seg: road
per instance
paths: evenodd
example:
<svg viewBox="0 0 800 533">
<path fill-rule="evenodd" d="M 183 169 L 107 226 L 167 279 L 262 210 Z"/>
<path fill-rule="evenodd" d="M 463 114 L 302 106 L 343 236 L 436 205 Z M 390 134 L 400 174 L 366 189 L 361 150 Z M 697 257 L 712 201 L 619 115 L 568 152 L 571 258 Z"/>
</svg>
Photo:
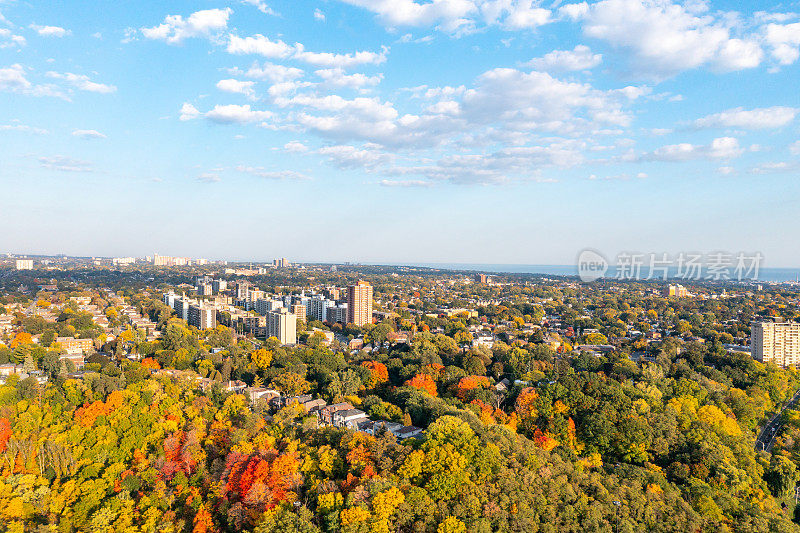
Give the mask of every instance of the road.
<svg viewBox="0 0 800 533">
<path fill-rule="evenodd" d="M 755 449 L 770 452 L 772 448 L 776 435 L 779 433 L 782 426 L 782 415 L 785 410 L 794 407 L 800 400 L 800 390 L 798 390 L 787 404 L 765 424 L 755 442 Z"/>
</svg>

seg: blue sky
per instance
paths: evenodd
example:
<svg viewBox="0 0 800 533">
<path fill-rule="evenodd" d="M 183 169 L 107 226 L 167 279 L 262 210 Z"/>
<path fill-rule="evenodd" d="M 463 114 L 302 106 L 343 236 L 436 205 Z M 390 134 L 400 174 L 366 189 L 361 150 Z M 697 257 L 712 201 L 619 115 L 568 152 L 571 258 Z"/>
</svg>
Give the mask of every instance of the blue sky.
<svg viewBox="0 0 800 533">
<path fill-rule="evenodd" d="M 520 0 L 392 0 L 136 2 L 32 2 L 0 0 L 0 226 L 0 251 L 92 255 L 168 255 L 257 260 L 283 256 L 305 261 L 457 262 L 567 264 L 586 246 L 607 252 L 761 251 L 767 266 L 800 266 L 796 235 L 800 161 L 798 74 L 800 7 L 797 2 L 739 2 L 604 0 L 578 3 Z"/>
</svg>

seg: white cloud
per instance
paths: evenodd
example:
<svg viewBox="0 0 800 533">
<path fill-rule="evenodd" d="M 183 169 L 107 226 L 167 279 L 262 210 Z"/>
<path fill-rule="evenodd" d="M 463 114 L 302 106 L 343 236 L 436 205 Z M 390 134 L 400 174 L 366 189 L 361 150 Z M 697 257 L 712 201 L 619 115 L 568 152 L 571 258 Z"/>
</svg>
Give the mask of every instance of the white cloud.
<svg viewBox="0 0 800 533">
<path fill-rule="evenodd" d="M 316 75 L 323 79 L 326 84 L 333 87 L 346 87 L 358 89 L 368 86 L 373 86 L 379 84 L 383 76 L 381 74 L 374 76 L 368 76 L 362 73 L 346 74 L 342 68 L 334 68 L 332 69 L 323 69 L 315 71 Z"/>
<path fill-rule="evenodd" d="M 219 81 L 216 85 L 218 89 L 224 92 L 241 94 L 244 95 L 250 99 L 255 99 L 255 92 L 254 88 L 255 82 L 251 81 L 242 81 L 234 79 L 224 79 Z"/>
<path fill-rule="evenodd" d="M 800 141 L 796 141 L 790 145 L 789 148 L 790 153 L 794 155 L 800 155 Z"/>
<path fill-rule="evenodd" d="M 15 64 L 5 68 L 0 68 L 0 90 L 15 92 L 21 92 L 30 88 L 32 85 L 26 78 L 24 69 L 20 64 Z"/>
<path fill-rule="evenodd" d="M 380 185 L 386 187 L 399 187 L 403 188 L 422 187 L 429 187 L 433 186 L 433 182 L 422 180 L 388 180 L 384 179 L 379 182 Z"/>
<path fill-rule="evenodd" d="M 299 172 L 288 170 L 275 171 L 267 170 L 262 167 L 258 167 L 240 165 L 235 168 L 240 172 L 250 174 L 260 178 L 272 180 L 310 180 L 311 178 L 305 174 Z"/>
<path fill-rule="evenodd" d="M 206 172 L 197 176 L 196 180 L 205 183 L 214 183 L 222 181 L 218 174 L 210 172 Z"/>
<path fill-rule="evenodd" d="M 774 107 L 746 110 L 741 107 L 706 116 L 695 121 L 694 126 L 698 128 L 723 128 L 727 127 L 749 129 L 765 129 L 778 128 L 786 125 L 793 121 L 800 109 L 788 107 L 774 106 Z"/>
<path fill-rule="evenodd" d="M 17 121 L 12 121 L 13 123 L 4 125 L 0 124 L 0 131 L 15 131 L 45 135 L 50 133 L 48 130 L 41 128 L 26 125 L 22 124 Z"/>
<path fill-rule="evenodd" d="M 392 155 L 381 150 L 379 146 L 371 144 L 367 144 L 360 148 L 348 145 L 341 145 L 324 147 L 317 150 L 317 153 L 328 158 L 329 161 L 339 168 L 361 168 L 366 169 L 373 168 L 379 165 L 390 163 L 393 159 Z"/>
<path fill-rule="evenodd" d="M 748 171 L 752 174 L 767 174 L 789 172 L 795 172 L 800 169 L 800 165 L 796 162 L 787 162 L 784 161 L 780 162 L 767 162 L 752 168 Z"/>
<path fill-rule="evenodd" d="M 582 45 L 578 45 L 572 50 L 554 50 L 539 58 L 532 59 L 525 65 L 538 70 L 561 72 L 568 71 L 588 70 L 593 68 L 600 64 L 602 60 L 602 54 L 593 54 L 588 46 Z"/>
<path fill-rule="evenodd" d="M 226 29 L 229 16 L 233 11 L 229 8 L 223 9 L 213 9 L 197 11 L 184 19 L 181 15 L 170 15 L 166 16 L 163 23 L 154 27 L 141 29 L 142 34 L 149 39 L 162 40 L 170 44 L 181 44 L 186 38 L 201 37 L 211 37 Z"/>
<path fill-rule="evenodd" d="M 284 150 L 291 153 L 303 153 L 308 151 L 310 149 L 306 145 L 301 142 L 297 141 L 290 141 L 284 145 Z"/>
<path fill-rule="evenodd" d="M 227 52 L 231 54 L 255 54 L 274 59 L 286 58 L 292 55 L 295 51 L 295 47 L 287 44 L 281 40 L 273 41 L 269 38 L 260 34 L 243 38 L 235 35 L 230 35 L 227 47 Z"/>
<path fill-rule="evenodd" d="M 391 28 L 399 26 L 412 27 L 434 27 L 442 31 L 458 35 L 476 30 L 479 24 L 498 25 L 510 30 L 533 29 L 551 22 L 551 11 L 541 7 L 539 1 L 533 0 L 433 0 L 429 2 L 419 2 L 412 0 L 342 0 L 346 3 L 366 9 L 376 14 L 383 24 Z"/>
<path fill-rule="evenodd" d="M 437 25 L 447 32 L 455 31 L 463 26 L 472 24 L 472 20 L 467 16 L 476 14 L 476 7 L 473 1 L 467 0 L 434 0 L 428 3 L 421 4 L 411 0 L 342 0 L 346 3 L 364 8 L 378 15 L 380 20 L 388 26 L 414 26 L 419 27 Z"/>
<path fill-rule="evenodd" d="M 736 169 L 734 167 L 728 166 L 722 166 L 717 169 L 717 172 L 722 175 L 726 176 L 728 175 L 732 175 L 736 173 Z"/>
<path fill-rule="evenodd" d="M 644 160 L 667 161 L 672 161 L 672 162 L 702 159 L 732 159 L 740 156 L 744 151 L 740 146 L 736 138 L 729 137 L 715 138 L 709 145 L 696 145 L 688 143 L 683 143 L 661 147 L 650 153 L 643 156 Z"/>
<path fill-rule="evenodd" d="M 243 4 L 248 4 L 256 7 L 260 11 L 265 14 L 274 15 L 278 14 L 272 9 L 262 0 L 241 0 Z"/>
<path fill-rule="evenodd" d="M 181 108 L 179 120 L 184 121 L 191 120 L 197 118 L 201 115 L 200 111 L 193 105 L 189 103 L 184 103 Z"/>
<path fill-rule="evenodd" d="M 733 71 L 756 67 L 762 61 L 763 53 L 755 38 L 740 39 L 731 36 L 729 25 L 724 16 L 717 18 L 711 15 L 698 16 L 697 11 L 667 0 L 602 0 L 591 5 L 576 7 L 562 7 L 562 12 L 582 21 L 584 34 L 607 42 L 630 53 L 631 67 L 634 73 L 657 79 L 669 77 L 685 70 L 705 66 L 722 71 Z"/>
<path fill-rule="evenodd" d="M 46 73 L 48 77 L 52 78 L 65 80 L 71 85 L 80 90 L 90 92 L 105 94 L 116 92 L 116 86 L 93 82 L 88 76 L 71 73 L 59 73 L 51 71 Z"/>
<path fill-rule="evenodd" d="M 11 30 L 4 28 L 0 28 L 0 49 L 15 47 L 20 47 L 26 45 L 26 40 L 23 36 L 14 34 Z"/>
<path fill-rule="evenodd" d="M 360 51 L 353 53 L 341 54 L 325 52 L 311 52 L 305 51 L 302 44 L 296 43 L 295 48 L 296 50 L 293 57 L 298 60 L 303 61 L 314 66 L 334 68 L 350 68 L 361 65 L 379 65 L 385 62 L 388 50 L 386 46 L 379 52 Z"/>
<path fill-rule="evenodd" d="M 771 48 L 771 56 L 781 65 L 789 65 L 797 61 L 800 56 L 800 22 L 788 24 L 768 24 L 764 29 L 764 36 L 765 40 Z"/>
<path fill-rule="evenodd" d="M 39 157 L 38 159 L 42 167 L 54 170 L 68 172 L 89 172 L 93 171 L 91 163 L 84 161 L 73 159 L 65 156 L 57 155 L 58 156 Z"/>
<path fill-rule="evenodd" d="M 231 74 L 238 75 L 242 75 L 251 78 L 261 80 L 266 80 L 275 83 L 290 81 L 300 78 L 304 75 L 304 71 L 298 68 L 276 64 L 269 62 L 265 62 L 261 65 L 255 61 L 247 71 L 241 71 L 239 68 L 230 70 Z"/>
<path fill-rule="evenodd" d="M 4 91 L 40 97 L 47 96 L 61 98 L 65 100 L 70 100 L 60 89 L 50 84 L 40 85 L 36 85 L 30 82 L 26 77 L 25 68 L 19 64 L 14 64 L 8 67 L 0 68 L 0 91 Z"/>
<path fill-rule="evenodd" d="M 325 21 L 325 15 L 321 10 L 317 8 L 314 12 L 314 18 L 319 21 Z"/>
<path fill-rule="evenodd" d="M 501 120 L 507 123 L 516 123 L 518 127 L 558 131 L 566 131 L 588 121 L 624 126 L 629 124 L 630 116 L 622 110 L 621 104 L 609 93 L 593 89 L 590 85 L 563 81 L 541 72 L 524 73 L 514 69 L 499 68 L 488 71 L 479 77 L 475 88 L 465 92 L 462 104 L 463 112 L 471 116 L 473 121 L 486 122 Z M 579 119 L 580 114 L 586 115 Z"/>
<path fill-rule="evenodd" d="M 76 129 L 72 133 L 73 136 L 79 137 L 85 139 L 104 139 L 108 137 L 106 135 L 95 130 Z"/>
<path fill-rule="evenodd" d="M 217 105 L 211 110 L 205 113 L 205 117 L 214 122 L 224 124 L 244 124 L 267 120 L 274 115 L 269 111 L 262 111 L 252 110 L 250 105 L 235 105 Z"/>
<path fill-rule="evenodd" d="M 66 36 L 71 35 L 71 31 L 61 27 L 55 26 L 43 26 L 32 24 L 29 27 L 35 31 L 41 36 L 46 37 L 58 37 L 58 38 Z"/>
</svg>

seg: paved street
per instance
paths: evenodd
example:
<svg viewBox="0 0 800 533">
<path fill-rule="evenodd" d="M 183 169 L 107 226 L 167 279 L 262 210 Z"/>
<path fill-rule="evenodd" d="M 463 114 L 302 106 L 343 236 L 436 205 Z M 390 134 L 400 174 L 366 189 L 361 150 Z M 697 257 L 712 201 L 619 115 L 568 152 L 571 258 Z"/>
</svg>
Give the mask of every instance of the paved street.
<svg viewBox="0 0 800 533">
<path fill-rule="evenodd" d="M 762 429 L 755 443 L 755 450 L 771 451 L 775 437 L 780 431 L 782 424 L 782 414 L 784 410 L 794 407 L 800 399 L 800 390 L 798 390 L 789 402 L 778 413 L 774 415 Z"/>
</svg>

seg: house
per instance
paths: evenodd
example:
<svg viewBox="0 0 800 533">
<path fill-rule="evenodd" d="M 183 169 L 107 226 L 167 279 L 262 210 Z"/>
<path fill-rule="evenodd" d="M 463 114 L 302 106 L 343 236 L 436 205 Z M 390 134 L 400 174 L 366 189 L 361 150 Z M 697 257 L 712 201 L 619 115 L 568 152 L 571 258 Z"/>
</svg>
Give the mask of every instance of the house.
<svg viewBox="0 0 800 533">
<path fill-rule="evenodd" d="M 341 402 L 343 403 L 332 404 L 325 407 L 320 411 L 320 417 L 322 421 L 328 424 L 333 424 L 333 417 L 336 412 L 343 410 L 349 410 L 354 408 L 350 403 L 346 402 Z"/>
<path fill-rule="evenodd" d="M 413 426 L 402 426 L 398 431 L 393 432 L 398 440 L 402 441 L 409 438 L 413 438 L 417 437 L 422 434 L 423 430 L 421 428 L 411 425 Z"/>
<path fill-rule="evenodd" d="M 346 409 L 335 412 L 333 415 L 332 422 L 335 427 L 353 429 L 358 429 L 358 424 L 367 419 L 366 413 L 357 409 Z"/>
<path fill-rule="evenodd" d="M 249 399 L 251 403 L 255 403 L 260 400 L 270 403 L 272 399 L 280 397 L 280 392 L 262 387 L 247 387 L 244 391 L 244 393 Z"/>
<path fill-rule="evenodd" d="M 501 381 L 496 384 L 495 385 L 495 390 L 499 392 L 505 392 L 507 391 L 510 384 L 510 382 L 507 378 L 503 378 Z"/>
<path fill-rule="evenodd" d="M 285 407 L 295 402 L 296 402 L 302 405 L 313 400 L 312 396 L 307 394 L 300 395 L 291 397 L 286 397 L 282 396 L 280 399 L 280 406 Z"/>
<path fill-rule="evenodd" d="M 224 391 L 240 393 L 244 391 L 247 387 L 246 383 L 240 380 L 227 381 L 223 387 Z"/>
<path fill-rule="evenodd" d="M 327 404 L 326 400 L 320 399 L 316 399 L 304 403 L 303 405 L 306 409 L 308 413 L 312 414 L 316 413 L 318 417 L 321 411 Z"/>
</svg>

